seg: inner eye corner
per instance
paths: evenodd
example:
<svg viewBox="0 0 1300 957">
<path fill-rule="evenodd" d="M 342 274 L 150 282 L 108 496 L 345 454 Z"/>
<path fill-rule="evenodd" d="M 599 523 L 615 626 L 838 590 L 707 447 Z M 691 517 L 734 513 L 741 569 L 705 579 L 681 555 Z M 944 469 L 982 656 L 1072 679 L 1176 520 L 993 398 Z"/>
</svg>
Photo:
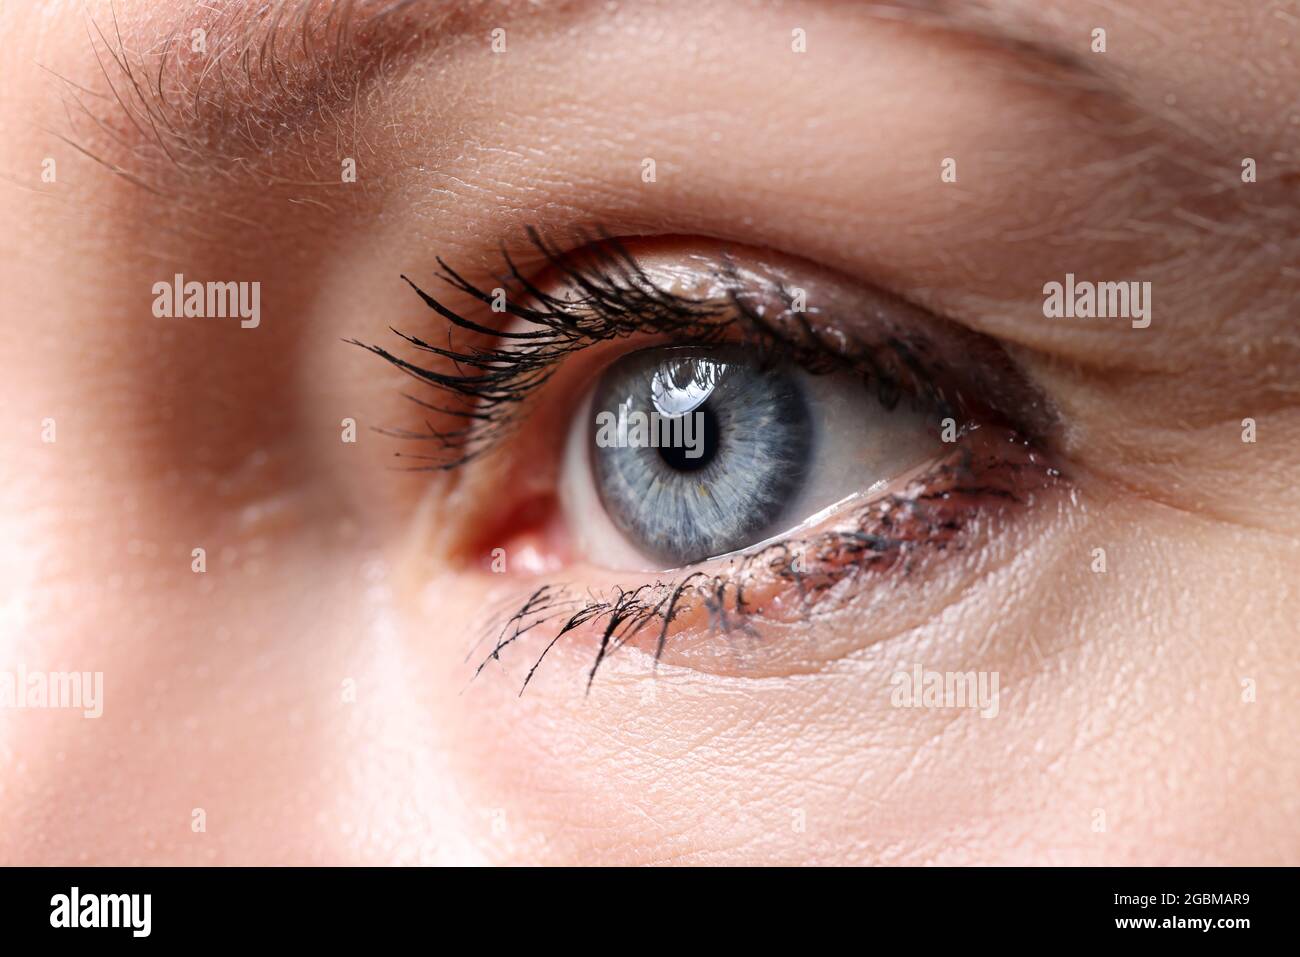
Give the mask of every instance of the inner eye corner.
<svg viewBox="0 0 1300 957">
<path fill-rule="evenodd" d="M 531 279 L 553 317 L 529 320 L 544 338 L 522 337 L 491 354 L 509 389 L 539 389 L 536 406 L 555 407 L 541 395 L 565 394 L 549 380 L 584 388 L 562 450 L 553 492 L 523 494 L 474 541 L 479 564 L 502 547 L 531 556 L 522 566 L 537 572 L 578 561 L 620 572 L 689 567 L 705 560 L 739 553 L 784 534 L 838 502 L 885 485 L 888 480 L 937 455 L 935 436 L 950 418 L 958 434 L 942 441 L 965 438 L 977 416 L 962 403 L 993 378 L 978 367 L 986 353 L 965 348 L 968 336 L 942 346 L 944 319 L 914 326 L 915 308 L 900 314 L 872 305 L 864 331 L 843 315 L 852 299 L 844 290 L 815 299 L 804 318 L 791 313 L 799 285 L 778 267 L 726 265 L 726 287 L 710 287 L 725 310 L 710 312 L 705 322 L 685 308 L 708 300 L 690 295 L 718 279 L 718 261 L 689 264 L 702 274 L 648 300 L 637 300 L 617 274 L 602 287 L 613 299 L 565 294 L 566 269 L 589 253 L 547 258 L 558 286 Z M 779 313 L 742 314 L 736 282 L 756 283 L 753 297 L 779 301 Z M 550 429 L 525 427 L 533 454 L 516 454 L 521 472 L 534 468 L 551 454 L 537 445 Z M 633 259 L 635 274 L 653 281 L 673 271 L 660 259 Z M 637 312 L 683 290 L 684 315 Z M 584 384 L 563 360 L 592 345 L 603 345 L 581 364 L 590 378 Z M 586 481 L 595 487 L 585 498 L 567 489 Z M 956 376 L 957 384 L 936 381 L 935 375 Z M 610 261 L 592 253 L 597 269 Z M 541 365 L 528 357 L 545 354 Z"/>
</svg>

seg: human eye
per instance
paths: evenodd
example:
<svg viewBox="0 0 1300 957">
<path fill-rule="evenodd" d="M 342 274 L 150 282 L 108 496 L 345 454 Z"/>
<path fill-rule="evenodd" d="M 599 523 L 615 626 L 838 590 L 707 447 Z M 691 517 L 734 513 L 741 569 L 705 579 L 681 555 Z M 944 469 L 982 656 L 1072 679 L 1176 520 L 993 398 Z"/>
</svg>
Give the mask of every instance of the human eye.
<svg viewBox="0 0 1300 957">
<path fill-rule="evenodd" d="M 574 418 L 562 484 L 571 527 L 589 560 L 615 567 L 682 567 L 771 541 L 857 495 L 870 495 L 938 451 L 937 434 L 922 411 L 898 405 L 888 409 L 849 373 L 814 375 L 793 362 L 765 358 L 742 346 L 698 347 L 664 346 L 631 353 L 607 367 Z"/>
<path fill-rule="evenodd" d="M 260 0 L 256 3 L 86 0 L 3 5 L 0 292 L 6 302 L 0 622 L 0 859 L 22 863 L 273 863 L 1284 864 L 1299 861 L 1294 743 L 1300 450 L 1298 25 L 1293 3 L 890 0 L 684 3 Z M 104 676 L 103 713 L 8 711 L 19 670 Z"/>
<path fill-rule="evenodd" d="M 1001 345 L 885 291 L 786 255 L 690 239 L 650 242 L 606 237 L 566 252 L 533 235 L 546 263 L 532 276 L 508 261 L 502 285 L 482 289 L 442 262 L 440 281 L 488 309 L 478 317 L 453 312 L 428 288 L 412 284 L 424 302 L 465 337 L 440 346 L 403 332 L 407 345 L 435 362 L 428 368 L 373 343 L 366 346 L 422 381 L 441 401 L 415 400 L 445 416 L 443 426 L 394 432 L 420 449 L 398 453 L 412 467 L 471 471 L 482 494 L 462 521 L 481 527 L 463 558 L 482 567 L 516 556 L 517 604 L 494 627 L 488 659 L 526 638 L 543 640 L 534 669 L 560 639 L 591 639 L 597 657 L 588 681 L 614 651 L 639 648 L 654 658 L 699 662 L 702 644 L 847 608 L 881 586 L 918 606 L 936 601 L 918 582 L 957 581 L 948 565 L 970 565 L 1008 524 L 1063 482 L 1045 444 L 1055 418 Z M 758 673 L 790 652 L 757 641 L 723 667 Z M 807 651 L 820 659 L 836 642 Z"/>
</svg>

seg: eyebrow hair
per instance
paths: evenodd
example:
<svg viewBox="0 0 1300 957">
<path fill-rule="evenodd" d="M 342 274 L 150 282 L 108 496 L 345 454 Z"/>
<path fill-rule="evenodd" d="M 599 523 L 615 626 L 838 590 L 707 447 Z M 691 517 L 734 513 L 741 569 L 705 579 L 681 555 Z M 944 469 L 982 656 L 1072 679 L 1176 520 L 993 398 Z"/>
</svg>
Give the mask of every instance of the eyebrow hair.
<svg viewBox="0 0 1300 957">
<path fill-rule="evenodd" d="M 355 101 L 365 81 L 396 66 L 402 57 L 439 37 L 470 29 L 482 5 L 445 0 L 209 0 L 186 10 L 185 17 L 160 30 L 149 22 L 122 24 L 112 6 L 106 23 L 86 15 L 86 34 L 107 92 L 97 92 L 61 76 L 67 116 L 75 131 L 74 113 L 91 121 L 94 141 L 113 143 L 134 161 L 162 160 L 186 173 L 212 173 L 268 148 L 276 139 L 300 130 L 305 121 L 327 122 Z M 143 178 L 73 138 L 47 130 L 111 171 L 150 190 Z M 110 106 L 110 115 L 86 105 L 90 96 Z"/>
<path fill-rule="evenodd" d="M 524 8 L 474 0 L 198 0 L 185 16 L 167 26 L 154 21 L 127 25 L 125 36 L 111 4 L 109 23 L 97 23 L 87 15 L 86 32 L 109 93 L 99 93 L 65 80 L 64 99 L 72 135 L 46 130 L 111 172 L 155 194 L 176 199 L 188 189 L 208 190 L 214 180 L 256 179 L 261 185 L 325 186 L 309 168 L 291 176 L 267 159 L 286 143 L 362 130 L 362 113 L 382 105 L 407 63 L 472 31 L 555 10 L 580 8 L 587 0 L 530 3 Z M 1010 79 L 1078 96 L 1100 96 L 1130 110 L 1089 111 L 1097 132 L 1123 131 L 1135 116 L 1146 115 L 1169 132 L 1169 144 L 1185 137 L 1206 146 L 1206 135 L 1162 114 L 1160 105 L 1140 104 L 1110 76 L 1104 76 L 1084 51 L 1051 42 L 1052 32 L 1029 11 L 1005 5 L 999 0 L 856 0 L 847 5 L 857 13 L 1006 53 L 997 68 Z M 89 138 L 73 119 L 75 111 L 92 124 Z M 1182 165 L 1193 166 L 1193 150 L 1179 149 Z M 88 107 L 85 97 L 97 97 L 110 111 Z M 200 35 L 205 48 L 197 53 L 192 47 Z"/>
<path fill-rule="evenodd" d="M 108 23 L 98 23 L 87 14 L 86 32 L 108 90 L 105 95 L 65 81 L 66 109 L 90 118 L 96 136 L 113 140 L 134 161 L 152 158 L 189 173 L 225 173 L 311 122 L 327 123 L 352 106 L 366 82 L 397 69 L 413 54 L 485 25 L 490 11 L 498 24 L 520 17 L 519 9 L 467 0 L 208 0 L 189 9 L 183 17 L 147 36 L 151 24 L 129 24 L 125 37 L 113 6 Z M 983 0 L 864 0 L 853 7 L 866 14 L 995 45 L 1017 55 L 1014 62 L 1027 80 L 1080 90 L 1107 91 L 1109 86 L 1075 54 L 1034 37 L 1020 14 Z M 115 173 L 149 189 L 143 178 L 69 137 L 49 131 Z M 119 122 L 109 122 L 85 104 L 88 95 L 118 106 Z M 554 9 L 541 3 L 530 10 Z"/>
</svg>

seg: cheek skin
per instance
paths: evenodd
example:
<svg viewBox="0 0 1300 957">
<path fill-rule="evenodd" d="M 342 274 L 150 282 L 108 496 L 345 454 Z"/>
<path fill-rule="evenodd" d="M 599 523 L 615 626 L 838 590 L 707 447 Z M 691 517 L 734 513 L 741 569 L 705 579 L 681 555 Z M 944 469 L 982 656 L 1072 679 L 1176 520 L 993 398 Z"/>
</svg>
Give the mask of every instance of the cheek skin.
<svg viewBox="0 0 1300 957">
<path fill-rule="evenodd" d="M 407 380 L 337 341 L 428 322 L 395 274 L 429 267 L 432 254 L 488 269 L 497 239 L 523 225 L 606 224 L 613 232 L 703 233 L 787 250 L 852 273 L 924 287 L 955 313 L 967 291 L 1037 300 L 1037 282 L 1086 263 L 1117 272 L 1165 253 L 1156 228 L 1141 244 L 1039 241 L 1033 229 L 1051 215 L 1079 221 L 1078 238 L 1104 233 L 1130 215 L 1126 194 L 1091 172 L 1059 195 L 1060 170 L 1109 168 L 1127 149 L 1085 137 L 1051 100 L 968 81 L 992 65 L 983 54 L 953 48 L 912 60 L 895 28 L 845 29 L 829 8 L 799 8 L 815 49 L 868 67 L 831 76 L 815 57 L 792 63 L 786 14 L 746 9 L 756 42 L 732 21 L 680 18 L 690 36 L 662 27 L 682 11 L 639 9 L 588 60 L 574 62 L 572 41 L 511 29 L 512 60 L 448 116 L 442 86 L 472 88 L 480 50 L 385 93 L 410 116 L 400 145 L 361 124 L 359 137 L 378 145 L 365 170 L 388 189 L 289 207 L 302 190 L 212 189 L 187 218 L 37 133 L 38 103 L 60 108 L 36 62 L 94 88 L 100 79 L 79 18 L 36 18 L 8 5 L 0 29 L 17 26 L 0 67 L 9 108 L 0 112 L 0 170 L 20 185 L 58 150 L 58 189 L 0 188 L 0 401 L 9 427 L 0 431 L 0 667 L 102 669 L 106 709 L 97 721 L 52 711 L 0 714 L 0 861 L 17 864 L 760 863 L 1294 864 L 1300 857 L 1300 774 L 1294 752 L 1298 546 L 1293 539 L 1294 396 L 1278 388 L 1264 414 L 1235 400 L 1260 393 L 1260 380 L 1183 373 L 1097 385 L 1045 368 L 1075 431 L 1071 454 L 1117 467 L 1079 477 L 1078 494 L 1025 518 L 1026 534 L 987 556 L 978 585 L 921 614 L 902 587 L 880 589 L 860 612 L 763 631 L 763 639 L 838 650 L 797 674 L 754 678 L 617 655 L 583 696 L 591 645 L 561 644 L 522 697 L 516 694 L 533 656 L 520 649 L 472 677 L 485 613 L 516 593 L 458 551 L 472 504 L 521 489 L 511 474 L 482 484 L 385 470 L 395 446 L 369 430 L 407 421 Z M 152 282 L 176 272 L 264 280 L 263 327 L 233 336 L 186 325 L 170 336 L 136 324 Z M 920 662 L 928 671 L 996 670 L 1002 687 L 998 716 L 892 707 L 890 676 Z M 1233 337 L 1159 334 L 1132 340 L 1143 360 L 1241 350 Z M 1195 319 L 1206 297 L 1195 277 L 1172 274 L 1160 309 Z M 1189 103 L 1219 76 L 1178 77 L 1162 46 L 1146 58 Z M 338 140 L 327 135 L 309 163 L 286 155 L 285 179 L 310 180 Z M 1244 459 L 1235 421 L 1260 414 L 1264 439 Z M 953 191 L 934 188 L 939 158 L 957 153 L 962 174 Z M 1226 55 L 1236 35 L 1205 15 L 1206 49 Z M 1234 98 L 1252 124 L 1271 103 L 1247 92 Z M 973 319 L 1007 334 L 1018 324 L 992 307 Z M 338 441 L 342 418 L 358 418 L 358 444 Z M 860 92 L 875 85 L 905 91 L 878 104 Z M 653 188 L 638 178 L 645 155 L 660 163 Z M 1281 155 L 1292 138 L 1269 137 L 1255 152 Z M 41 444 L 39 423 L 56 418 L 59 443 Z M 194 546 L 207 548 L 208 572 L 190 573 Z M 231 228 L 220 214 L 233 209 L 254 222 Z M 1050 332 L 1030 325 L 1026 345 L 1044 345 Z M 1071 353 L 1100 354 L 1082 331 Z M 1193 438 L 1170 428 L 1195 411 Z M 1091 570 L 1096 547 L 1106 547 L 1107 572 Z M 1032 238 L 991 242 L 1003 229 Z"/>
<path fill-rule="evenodd" d="M 1288 610 L 1280 609 L 1249 631 L 1235 624 L 1242 594 L 1269 593 L 1281 581 L 1259 580 L 1259 569 L 1222 568 L 1212 557 L 1216 549 L 1238 550 L 1242 531 L 1209 523 L 1191 529 L 1177 512 L 1097 493 L 1048 520 L 1054 532 L 995 572 L 977 597 L 949 606 L 942 615 L 797 679 L 768 681 L 708 675 L 664 664 L 655 679 L 645 658 L 612 658 L 585 698 L 581 690 L 591 648 L 559 648 L 521 698 L 514 696 L 531 657 L 520 653 L 488 667 L 460 697 L 444 697 L 431 726 L 480 722 L 471 740 L 444 742 L 487 806 L 503 808 L 509 831 L 498 834 L 499 859 L 522 861 L 539 852 L 549 862 L 830 863 L 1279 863 L 1295 857 L 1296 843 L 1264 838 L 1285 832 L 1298 783 L 1270 729 L 1285 718 L 1282 692 L 1296 665 L 1278 653 Z M 892 707 L 890 676 L 919 662 L 928 670 L 996 670 L 1001 685 L 997 714 Z M 1141 569 L 1156 560 L 1205 599 L 1195 604 L 1153 596 Z M 1239 678 L 1261 675 L 1259 701 L 1243 703 Z M 1091 542 L 1106 541 L 1108 571 L 1092 572 Z M 787 629 L 784 640 L 829 638 L 824 623 L 802 635 Z M 1282 569 L 1297 556 L 1286 546 L 1274 556 Z M 837 621 L 831 628 L 861 630 L 861 621 Z M 1106 830 L 1093 830 L 1100 808 Z"/>
</svg>

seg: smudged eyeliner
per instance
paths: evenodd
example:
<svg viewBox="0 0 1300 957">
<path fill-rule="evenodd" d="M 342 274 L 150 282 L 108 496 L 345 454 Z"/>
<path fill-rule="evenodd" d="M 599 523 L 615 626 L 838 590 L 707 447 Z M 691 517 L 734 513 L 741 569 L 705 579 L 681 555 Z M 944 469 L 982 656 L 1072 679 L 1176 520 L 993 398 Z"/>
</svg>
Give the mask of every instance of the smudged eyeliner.
<svg viewBox="0 0 1300 957">
<path fill-rule="evenodd" d="M 723 559 L 725 566 L 717 571 L 687 570 L 683 575 L 630 588 L 613 586 L 603 595 L 584 594 L 567 584 L 545 583 L 529 593 L 503 622 L 490 627 L 484 637 L 492 641 L 491 651 L 477 664 L 476 676 L 500 657 L 505 649 L 546 624 L 556 628 L 530 668 L 519 690 L 523 693 L 554 646 L 586 626 L 600 626 L 598 645 L 586 682 L 588 692 L 602 664 L 643 632 L 653 636 L 653 660 L 657 666 L 673 636 L 672 626 L 678 618 L 698 609 L 708 617 L 701 631 L 706 637 L 756 633 L 755 624 L 787 619 L 773 613 L 771 598 L 786 592 L 794 597 L 789 611 L 801 620 L 815 610 L 831 610 L 851 595 L 862 577 L 910 572 L 915 562 L 932 550 L 962 549 L 976 519 L 1012 506 L 1027 506 L 1036 495 L 1064 481 L 1061 471 L 1023 439 L 1011 431 L 977 429 L 969 433 L 958 449 L 899 491 L 858 506 L 845 517 L 831 520 L 835 527 L 805 536 L 795 536 Z M 764 600 L 752 600 L 754 591 L 766 592 Z"/>
<path fill-rule="evenodd" d="M 433 446 L 427 453 L 396 453 L 421 470 L 458 470 L 498 446 L 527 414 L 531 400 L 569 357 L 597 343 L 649 334 L 676 346 L 733 343 L 752 348 L 762 361 L 797 363 L 811 374 L 850 371 L 888 410 L 906 400 L 958 426 L 953 451 L 901 490 L 843 510 L 821 524 L 831 526 L 700 563 L 711 569 L 684 569 L 631 588 L 614 585 L 599 593 L 561 582 L 540 583 L 510 605 L 481 635 L 492 647 L 475 669 L 476 676 L 529 635 L 546 639 L 519 688 L 522 695 L 552 650 L 564 639 L 590 633 L 597 647 L 585 680 L 588 691 L 608 658 L 643 636 L 656 667 L 674 639 L 688 630 L 706 637 L 756 633 L 755 625 L 838 607 L 865 579 L 912 571 L 926 554 L 965 548 L 977 519 L 1029 502 L 1062 479 L 1039 441 L 1055 417 L 998 346 L 975 332 L 874 291 L 864 334 L 841 322 L 843 307 L 804 313 L 783 276 L 744 268 L 724 252 L 709 278 L 714 296 L 694 297 L 661 286 L 623 244 L 605 235 L 567 255 L 529 228 L 528 237 L 551 271 L 547 288 L 525 275 L 504 251 L 506 299 L 470 282 L 439 258 L 438 278 L 453 289 L 518 321 L 505 330 L 460 314 L 403 276 L 428 308 L 477 343 L 435 346 L 418 336 L 393 330 L 407 345 L 438 360 L 438 368 L 423 367 L 372 344 L 351 341 L 435 390 L 441 403 L 406 394 L 417 406 L 458 420 L 456 428 L 380 429 L 384 434 Z M 676 629 L 685 615 L 705 619 L 699 628 Z"/>
</svg>

